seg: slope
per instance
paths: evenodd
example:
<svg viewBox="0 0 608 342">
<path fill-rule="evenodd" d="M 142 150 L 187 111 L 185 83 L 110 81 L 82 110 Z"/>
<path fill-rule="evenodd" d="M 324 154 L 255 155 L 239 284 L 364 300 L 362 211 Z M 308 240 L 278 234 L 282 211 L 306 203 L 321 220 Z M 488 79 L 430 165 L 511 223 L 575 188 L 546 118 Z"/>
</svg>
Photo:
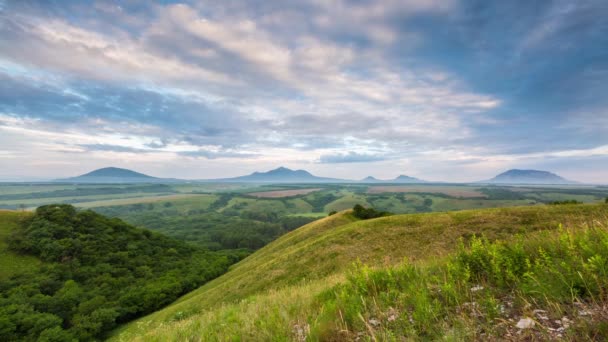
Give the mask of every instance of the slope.
<svg viewBox="0 0 608 342">
<path fill-rule="evenodd" d="M 30 215 L 29 213 L 13 211 L 6 211 L 0 210 L 0 281 L 3 281 L 18 271 L 31 270 L 36 269 L 41 261 L 34 257 L 21 255 L 8 250 L 7 247 L 7 238 L 18 226 L 21 219 Z"/>
<path fill-rule="evenodd" d="M 171 306 L 128 325 L 117 331 L 114 337 L 119 340 L 128 340 L 145 334 L 145 340 L 159 336 L 171 339 L 186 339 L 186 335 L 179 335 L 181 321 L 191 316 L 194 321 L 204 317 L 219 317 L 229 311 L 235 321 L 244 320 L 237 313 L 241 310 L 253 310 L 259 313 L 262 308 L 253 304 L 259 299 L 274 302 L 290 301 L 294 303 L 311 302 L 311 293 L 316 293 L 344 280 L 344 272 L 357 260 L 372 266 L 393 265 L 406 260 L 417 263 L 438 260 L 455 250 L 459 237 L 467 240 L 477 234 L 483 234 L 491 240 L 508 238 L 516 234 L 544 230 L 556 229 L 560 224 L 570 226 L 591 224 L 594 220 L 604 219 L 608 213 L 608 205 L 568 205 L 507 208 L 441 213 L 400 215 L 365 221 L 357 221 L 346 211 L 312 223 L 284 236 L 260 250 L 233 267 L 229 272 L 182 298 Z M 289 304 L 285 310 L 296 310 L 306 317 L 307 311 L 300 307 Z M 266 324 L 262 319 L 258 324 Z"/>
</svg>

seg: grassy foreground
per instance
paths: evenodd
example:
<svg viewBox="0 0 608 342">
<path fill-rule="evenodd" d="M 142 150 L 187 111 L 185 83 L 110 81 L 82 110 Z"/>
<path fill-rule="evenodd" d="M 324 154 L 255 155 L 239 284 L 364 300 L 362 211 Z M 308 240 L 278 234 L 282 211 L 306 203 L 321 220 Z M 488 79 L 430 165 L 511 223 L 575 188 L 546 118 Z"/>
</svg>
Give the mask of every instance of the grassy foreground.
<svg viewBox="0 0 608 342">
<path fill-rule="evenodd" d="M 512 339 L 539 338 L 568 338 L 578 333 L 593 339 L 606 335 L 605 317 L 606 289 L 606 265 L 608 257 L 607 205 L 567 205 L 508 208 L 457 212 L 392 216 L 368 221 L 356 221 L 347 211 L 312 223 L 278 239 L 233 267 L 231 271 L 182 298 L 167 308 L 125 326 L 113 335 L 114 340 L 352 340 L 397 340 L 402 337 L 427 339 L 496 339 L 511 335 Z"/>
</svg>

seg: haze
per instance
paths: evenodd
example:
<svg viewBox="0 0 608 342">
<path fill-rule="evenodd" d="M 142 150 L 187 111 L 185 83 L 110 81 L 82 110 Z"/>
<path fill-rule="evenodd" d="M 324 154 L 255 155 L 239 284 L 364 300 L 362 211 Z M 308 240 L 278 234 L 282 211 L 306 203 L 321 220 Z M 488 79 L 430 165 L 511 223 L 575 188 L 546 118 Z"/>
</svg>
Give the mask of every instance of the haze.
<svg viewBox="0 0 608 342">
<path fill-rule="evenodd" d="M 425 179 L 459 182 L 487 179 L 509 168 L 548 170 L 580 182 L 607 183 L 608 151 L 608 1 L 466 1 L 424 0 L 390 1 L 198 1 L 194 2 L 106 1 L 0 1 L 0 180 L 48 179 L 78 175 L 103 166 L 125 167 L 159 177 L 192 178 L 225 178 L 283 166 L 311 171 L 318 176 L 355 179 L 370 175 L 390 179 L 402 174 Z"/>
</svg>

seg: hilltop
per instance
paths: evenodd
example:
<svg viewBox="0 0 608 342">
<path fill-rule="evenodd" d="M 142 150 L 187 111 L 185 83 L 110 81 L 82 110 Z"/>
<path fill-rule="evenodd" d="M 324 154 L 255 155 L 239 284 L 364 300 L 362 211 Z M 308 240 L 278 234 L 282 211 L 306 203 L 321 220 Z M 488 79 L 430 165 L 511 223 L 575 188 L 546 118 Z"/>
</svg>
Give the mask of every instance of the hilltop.
<svg viewBox="0 0 608 342">
<path fill-rule="evenodd" d="M 314 176 L 306 170 L 294 170 L 284 167 L 280 167 L 266 172 L 255 172 L 249 175 L 231 178 L 209 180 L 209 181 L 224 182 L 248 182 L 271 183 L 320 183 L 343 182 L 346 180 Z"/>
<path fill-rule="evenodd" d="M 502 239 L 510 240 L 517 234 L 533 235 L 537 232 L 556 230 L 560 227 L 583 227 L 604 219 L 608 209 L 606 205 L 567 205 L 505 208 L 441 213 L 399 215 L 364 221 L 356 220 L 348 210 L 311 223 L 281 237 L 234 266 L 225 274 L 187 295 L 168 307 L 122 328 L 113 337 L 117 340 L 144 340 L 215 339 L 223 340 L 236 338 L 263 339 L 268 338 L 291 339 L 312 335 L 322 339 L 338 339 L 334 330 L 340 321 L 340 314 L 326 305 L 331 305 L 328 299 L 339 293 L 340 284 L 348 284 L 351 278 L 349 271 L 356 260 L 373 267 L 390 268 L 405 262 L 422 267 L 436 264 L 458 250 L 458 240 L 469 241 L 482 234 L 491 241 Z M 350 329 L 356 327 L 363 336 L 373 336 L 380 313 L 361 311 L 366 318 L 363 322 L 356 318 Z M 366 329 L 365 322 L 372 322 L 370 327 Z"/>
<path fill-rule="evenodd" d="M 360 181 L 360 182 L 365 183 L 406 183 L 410 184 L 423 183 L 428 183 L 427 181 L 423 180 L 417 178 L 404 175 L 399 175 L 399 176 L 393 179 L 378 179 L 372 176 L 369 176 L 361 180 Z"/>
<path fill-rule="evenodd" d="M 491 179 L 486 181 L 482 181 L 481 183 L 501 184 L 527 184 L 550 185 L 577 184 L 576 182 L 568 180 L 558 175 L 547 171 L 533 170 L 526 170 L 512 169 L 498 175 Z"/>
<path fill-rule="evenodd" d="M 163 181 L 167 181 L 169 180 L 154 177 L 128 169 L 112 167 L 107 167 L 105 168 L 97 169 L 85 174 L 79 175 L 79 176 L 55 180 L 55 182 L 82 183 L 147 183 Z"/>
</svg>

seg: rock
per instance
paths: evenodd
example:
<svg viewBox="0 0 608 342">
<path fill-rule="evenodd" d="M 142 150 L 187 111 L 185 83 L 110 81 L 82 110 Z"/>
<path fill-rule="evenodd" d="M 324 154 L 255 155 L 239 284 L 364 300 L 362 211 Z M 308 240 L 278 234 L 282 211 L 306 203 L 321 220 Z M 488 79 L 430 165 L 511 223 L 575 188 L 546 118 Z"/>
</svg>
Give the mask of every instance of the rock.
<svg viewBox="0 0 608 342">
<path fill-rule="evenodd" d="M 369 322 L 372 326 L 376 327 L 376 326 L 380 325 L 380 322 L 376 319 L 373 318 L 369 320 Z"/>
<path fill-rule="evenodd" d="M 473 287 L 469 290 L 472 292 L 476 292 L 484 289 L 484 287 L 479 285 Z"/>
<path fill-rule="evenodd" d="M 526 317 L 519 320 L 519 321 L 516 325 L 517 328 L 522 329 L 529 329 L 534 327 L 535 325 L 535 321 L 530 318 L 528 318 Z"/>
</svg>

